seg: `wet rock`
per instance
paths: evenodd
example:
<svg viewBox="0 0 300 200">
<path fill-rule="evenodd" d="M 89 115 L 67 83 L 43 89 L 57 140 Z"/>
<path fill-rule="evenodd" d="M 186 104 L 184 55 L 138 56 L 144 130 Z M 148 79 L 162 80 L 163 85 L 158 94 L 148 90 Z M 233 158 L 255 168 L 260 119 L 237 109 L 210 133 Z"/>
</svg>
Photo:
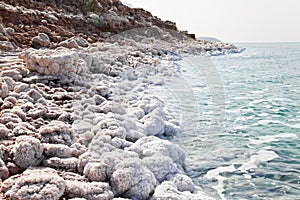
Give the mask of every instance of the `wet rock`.
<svg viewBox="0 0 300 200">
<path fill-rule="evenodd" d="M 39 140 L 33 137 L 29 136 L 20 136 L 16 138 L 16 143 L 14 146 L 12 150 L 13 156 L 14 154 L 13 160 L 16 165 L 23 169 L 25 169 L 30 166 L 35 166 L 39 163 L 42 156 L 43 150 L 43 148 Z"/>
<path fill-rule="evenodd" d="M 5 197 L 14 200 L 23 200 L 32 199 L 49 200 L 47 199 L 59 200 L 63 196 L 65 189 L 65 183 L 64 179 L 60 177 L 54 169 L 46 168 L 30 168 L 23 172 L 22 174 L 13 176 L 3 182 L 2 188 L 2 192 L 4 192 Z"/>
<path fill-rule="evenodd" d="M 38 36 L 33 37 L 32 40 L 33 46 L 38 48 L 39 47 L 46 47 L 50 45 L 50 40 L 47 34 L 43 33 L 39 33 Z"/>
</svg>

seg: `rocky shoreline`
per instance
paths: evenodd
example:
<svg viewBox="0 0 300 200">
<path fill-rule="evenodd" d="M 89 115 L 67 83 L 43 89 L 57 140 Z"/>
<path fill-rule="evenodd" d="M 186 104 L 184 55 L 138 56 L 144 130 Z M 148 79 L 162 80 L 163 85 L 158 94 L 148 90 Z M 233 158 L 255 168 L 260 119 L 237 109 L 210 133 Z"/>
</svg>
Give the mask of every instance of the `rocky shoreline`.
<svg viewBox="0 0 300 200">
<path fill-rule="evenodd" d="M 129 24 L 118 24 L 120 20 L 128 19 L 128 12 L 145 12 L 144 19 L 152 14 L 137 9 L 133 11 L 118 1 L 97 1 L 99 9 L 112 15 L 111 6 L 115 7 L 113 22 L 118 25 L 106 25 L 101 29 L 93 28 L 78 35 L 72 28 L 66 32 L 67 28 L 77 23 L 66 26 L 64 31 L 69 34 L 47 32 L 39 23 L 50 26 L 55 17 L 63 21 L 56 28 L 69 22 L 60 13 L 72 12 L 81 17 L 83 24 L 88 23 L 88 15 L 81 14 L 80 5 L 76 10 L 71 2 L 63 1 L 62 7 L 43 10 L 40 5 L 51 5 L 52 1 L 38 1 L 34 4 L 30 1 L 8 1 L 0 2 L 1 19 L 0 32 L 0 173 L 1 192 L 0 198 L 13 199 L 157 199 L 211 199 L 185 175 L 183 168 L 185 155 L 182 149 L 165 139 L 180 133 L 180 124 L 164 106 L 162 100 L 148 93 L 147 88 L 151 85 L 162 85 L 170 78 L 178 75 L 175 62 L 185 55 L 207 55 L 207 49 L 228 50 L 237 48 L 226 44 L 202 43 L 193 39 L 189 33 L 179 32 L 172 22 L 164 22 L 154 17 L 144 20 L 133 15 L 133 22 Z M 35 19 L 29 27 L 17 27 L 16 23 L 4 17 L 14 12 L 18 17 L 24 17 L 25 23 L 29 23 L 26 16 L 33 15 L 41 20 L 38 23 Z M 110 37 L 100 37 L 101 33 Z"/>
<path fill-rule="evenodd" d="M 1 61 L 1 132 L 1 167 L 2 193 L 3 197 L 13 199 L 59 199 L 63 198 L 104 199 L 112 199 L 116 197 L 139 199 L 184 198 L 199 199 L 208 198 L 185 174 L 182 166 L 186 155 L 180 148 L 168 141 L 158 138 L 172 136 L 180 132 L 180 124 L 164 107 L 164 103 L 147 92 L 147 87 L 152 84 L 164 84 L 163 77 L 170 77 L 176 74 L 171 60 L 181 59 L 173 56 L 183 53 L 204 53 L 197 43 L 188 38 L 177 38 L 157 27 L 152 29 L 139 29 L 138 34 L 131 32 L 111 38 L 109 42 L 89 44 L 88 47 L 47 49 L 28 49 L 20 52 L 18 56 L 4 56 Z M 146 42 L 148 35 L 166 36 L 161 38 L 151 38 L 159 47 Z M 160 76 L 159 83 L 154 83 L 151 78 Z M 167 49 L 179 49 L 171 54 Z"/>
</svg>

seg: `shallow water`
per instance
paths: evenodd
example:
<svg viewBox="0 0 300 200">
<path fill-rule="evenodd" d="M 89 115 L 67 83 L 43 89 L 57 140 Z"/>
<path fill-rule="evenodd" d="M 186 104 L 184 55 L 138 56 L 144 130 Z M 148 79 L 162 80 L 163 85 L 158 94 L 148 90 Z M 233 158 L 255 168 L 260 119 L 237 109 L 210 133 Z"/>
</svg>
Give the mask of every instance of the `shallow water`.
<svg viewBox="0 0 300 200">
<path fill-rule="evenodd" d="M 299 199 L 300 195 L 300 100 L 300 43 L 270 43 L 268 44 L 239 44 L 247 49 L 244 53 L 210 58 L 196 57 L 187 58 L 179 63 L 182 76 L 177 78 L 166 86 L 156 87 L 155 92 L 164 100 L 167 107 L 177 115 L 183 126 L 183 131 L 171 140 L 186 150 L 186 172 L 193 178 L 194 182 L 217 199 Z"/>
</svg>

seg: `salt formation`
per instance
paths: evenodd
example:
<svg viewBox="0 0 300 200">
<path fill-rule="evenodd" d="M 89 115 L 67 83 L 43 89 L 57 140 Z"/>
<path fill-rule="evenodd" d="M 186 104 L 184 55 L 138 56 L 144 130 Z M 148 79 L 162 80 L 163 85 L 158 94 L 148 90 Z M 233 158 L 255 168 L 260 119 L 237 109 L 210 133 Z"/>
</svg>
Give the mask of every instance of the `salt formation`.
<svg viewBox="0 0 300 200">
<path fill-rule="evenodd" d="M 14 57 L 10 62 L 14 62 L 11 68 L 5 68 L 1 73 L 1 101 L 0 132 L 1 138 L 0 168 L 2 183 L 2 193 L 5 198 L 16 199 L 58 199 L 62 198 L 97 199 L 129 198 L 142 199 L 181 198 L 202 199 L 207 196 L 192 183 L 191 179 L 185 175 L 183 167 L 185 156 L 183 150 L 169 141 L 159 138 L 172 137 L 180 132 L 180 124 L 165 107 L 160 99 L 147 93 L 148 85 L 163 84 L 170 78 L 177 76 L 174 62 L 180 58 L 179 54 L 190 53 L 202 54 L 202 48 L 189 39 L 178 39 L 174 33 L 155 28 L 151 30 L 137 29 L 138 36 L 134 38 L 131 32 L 128 36 L 119 35 L 106 42 L 86 46 L 86 41 L 76 38 L 70 39 L 63 45 L 55 50 L 49 49 L 29 49 L 21 53 L 20 59 Z M 71 46 L 66 45 L 75 42 L 79 45 Z M 153 40 L 149 42 L 149 35 L 153 35 Z M 24 187 L 28 182 L 31 187 Z M 156 38 L 157 34 L 164 36 Z"/>
</svg>

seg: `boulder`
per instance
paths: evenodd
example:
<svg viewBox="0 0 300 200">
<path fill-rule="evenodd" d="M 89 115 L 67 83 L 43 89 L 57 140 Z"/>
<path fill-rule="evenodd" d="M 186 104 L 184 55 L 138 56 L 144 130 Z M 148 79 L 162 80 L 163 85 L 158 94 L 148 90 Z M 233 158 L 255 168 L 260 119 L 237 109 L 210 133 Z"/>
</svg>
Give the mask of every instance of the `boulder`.
<svg viewBox="0 0 300 200">
<path fill-rule="evenodd" d="M 105 200 L 109 200 L 113 198 L 114 196 L 108 183 L 98 182 L 90 182 L 70 181 L 66 181 L 66 189 L 65 193 L 68 198 L 83 198 L 89 200 L 100 200 L 98 199 Z"/>
<path fill-rule="evenodd" d="M 47 199 L 57 200 L 61 199 L 65 191 L 65 183 L 64 179 L 60 177 L 54 169 L 46 168 L 29 168 L 21 174 L 13 176 L 4 181 L 2 185 L 2 191 L 6 198 L 13 200 L 25 200 L 30 199 L 49 200 Z"/>
<path fill-rule="evenodd" d="M 78 48 L 79 46 L 76 40 L 77 39 L 71 38 L 69 39 L 59 43 L 59 46 L 67 48 Z"/>
<path fill-rule="evenodd" d="M 41 142 L 45 143 L 60 144 L 64 144 L 69 146 L 73 144 L 75 141 L 75 134 L 71 128 L 63 122 L 53 120 L 48 124 L 40 128 L 39 133 L 41 136 Z"/>
<path fill-rule="evenodd" d="M 30 166 L 35 166 L 39 163 L 42 156 L 43 151 L 43 147 L 41 144 L 40 140 L 30 136 L 20 136 L 16 138 L 16 143 L 14 146 L 12 150 L 14 163 L 22 169 L 25 169 Z"/>
<path fill-rule="evenodd" d="M 7 41 L 0 41 L 0 50 L 9 51 L 11 51 L 15 49 L 15 48 L 11 42 Z"/>
<path fill-rule="evenodd" d="M 169 157 L 177 164 L 178 164 L 178 167 L 182 166 L 183 163 L 185 158 L 185 154 L 183 150 L 174 144 L 169 141 L 160 139 L 154 136 L 147 136 L 149 137 L 144 137 L 138 140 L 131 146 L 127 148 L 126 149 L 130 151 L 134 151 L 135 152 L 142 158 L 154 155 L 155 154 L 160 154 Z"/>
<path fill-rule="evenodd" d="M 36 36 L 32 38 L 32 42 L 33 46 L 37 48 L 42 47 L 48 47 L 50 44 L 50 40 L 47 34 L 43 33 L 39 33 L 38 36 Z"/>
<path fill-rule="evenodd" d="M 111 182 L 114 193 L 118 196 L 126 197 L 134 199 L 147 199 L 154 190 L 157 182 L 153 173 L 146 167 L 142 164 L 140 159 L 134 158 L 135 159 L 129 158 L 131 159 L 126 159 L 122 162 L 116 166 L 116 169 L 112 175 Z"/>
</svg>

